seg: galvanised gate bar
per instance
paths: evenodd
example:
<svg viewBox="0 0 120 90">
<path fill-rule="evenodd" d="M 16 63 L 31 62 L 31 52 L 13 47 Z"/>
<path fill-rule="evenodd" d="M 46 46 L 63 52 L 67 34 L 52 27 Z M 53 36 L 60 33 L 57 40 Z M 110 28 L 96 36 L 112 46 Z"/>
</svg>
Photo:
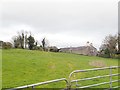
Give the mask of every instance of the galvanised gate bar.
<svg viewBox="0 0 120 90">
<path fill-rule="evenodd" d="M 70 73 L 69 77 L 67 78 L 69 79 L 63 78 L 58 79 L 42 82 L 38 83 L 29 85 L 22 86 L 10 89 L 6 89 L 9 90 L 15 90 L 19 89 L 20 90 L 21 89 L 30 88 L 34 89 L 37 85 L 38 86 L 46 84 L 55 83 L 63 81 L 66 82 L 66 87 L 63 89 L 67 89 L 70 90 L 72 88 L 73 84 L 71 84 L 75 82 L 76 83 L 74 88 L 91 88 L 97 86 L 104 85 L 105 84 L 109 84 L 109 88 L 108 89 L 116 88 L 120 88 L 119 83 L 118 86 L 113 87 L 112 84 L 112 83 L 116 82 L 120 82 L 120 80 L 119 79 L 115 80 L 112 80 L 112 77 L 115 76 L 119 76 L 120 74 L 120 73 L 116 73 L 114 74 L 112 73 L 112 69 L 116 69 L 120 68 L 120 66 L 109 66 L 111 67 L 96 68 L 90 69 L 80 70 L 76 70 Z M 105 75 L 92 77 L 79 79 L 71 80 L 72 75 L 76 73 L 86 72 L 97 71 L 102 70 L 106 70 L 109 69 L 109 75 Z M 109 82 L 105 82 L 93 84 L 88 85 L 84 86 L 78 85 L 78 82 L 83 81 L 91 80 L 99 78 L 107 78 L 105 77 L 109 77 Z"/>
<path fill-rule="evenodd" d="M 109 67 L 97 68 L 82 70 L 76 70 L 70 73 L 69 78 L 69 83 L 70 89 L 72 87 L 72 83 L 75 82 L 76 82 L 76 88 L 88 88 L 102 85 L 107 84 L 109 84 L 110 88 L 119 88 L 120 86 L 118 86 L 112 87 L 112 83 L 116 82 L 120 82 L 120 80 L 116 79 L 118 80 L 112 80 L 112 77 L 115 76 L 119 76 L 120 74 L 120 73 L 112 74 L 112 69 L 115 69 L 120 68 L 119 66 L 111 66 Z M 107 70 L 105 69 L 109 69 L 109 75 L 98 76 L 86 78 L 79 79 L 73 80 L 71 80 L 71 76 L 76 73 L 84 72 L 88 72 L 102 70 Z M 83 81 L 91 80 L 99 78 L 105 78 L 106 77 L 110 77 L 109 82 L 105 82 L 93 84 L 85 86 L 82 86 L 78 85 L 78 82 Z"/>
</svg>

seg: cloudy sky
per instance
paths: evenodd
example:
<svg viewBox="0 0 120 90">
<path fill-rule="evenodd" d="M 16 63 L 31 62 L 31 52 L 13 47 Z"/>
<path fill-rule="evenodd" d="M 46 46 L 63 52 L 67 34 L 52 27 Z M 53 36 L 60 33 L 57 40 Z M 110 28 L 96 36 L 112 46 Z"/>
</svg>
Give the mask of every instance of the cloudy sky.
<svg viewBox="0 0 120 90">
<path fill-rule="evenodd" d="M 49 45 L 60 47 L 79 46 L 87 45 L 86 44 L 87 41 L 91 42 L 98 49 L 102 42 L 105 37 L 106 36 L 110 34 L 117 34 L 118 30 L 118 1 L 120 0 L 1 0 L 0 3 L 0 40 L 7 41 L 11 41 L 13 36 L 16 35 L 18 31 L 25 30 L 32 33 L 36 40 L 37 39 L 40 43 L 42 39 L 42 38 L 46 37 L 49 42 Z"/>
</svg>

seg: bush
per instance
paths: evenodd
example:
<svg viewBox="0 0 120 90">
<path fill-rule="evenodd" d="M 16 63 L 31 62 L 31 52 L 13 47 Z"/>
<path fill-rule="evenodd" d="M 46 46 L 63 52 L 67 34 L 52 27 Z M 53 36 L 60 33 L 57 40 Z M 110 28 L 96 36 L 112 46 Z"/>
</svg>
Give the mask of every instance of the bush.
<svg viewBox="0 0 120 90">
<path fill-rule="evenodd" d="M 53 47 L 49 47 L 49 51 L 54 52 L 58 52 L 60 50 L 55 46 L 51 46 Z"/>
<path fill-rule="evenodd" d="M 34 46 L 34 50 L 38 50 L 43 51 L 43 48 L 40 46 Z"/>
<path fill-rule="evenodd" d="M 110 52 L 108 48 L 104 49 L 106 50 L 102 50 L 100 51 L 98 56 L 108 58 L 112 57 L 110 56 Z"/>
<path fill-rule="evenodd" d="M 12 44 L 9 42 L 3 42 L 2 48 L 4 49 L 8 49 L 12 48 Z"/>
</svg>

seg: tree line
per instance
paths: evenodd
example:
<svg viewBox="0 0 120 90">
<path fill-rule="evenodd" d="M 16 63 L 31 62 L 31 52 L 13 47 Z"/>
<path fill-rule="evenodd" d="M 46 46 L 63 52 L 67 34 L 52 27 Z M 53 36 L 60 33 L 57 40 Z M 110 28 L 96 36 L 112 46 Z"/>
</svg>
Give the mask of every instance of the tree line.
<svg viewBox="0 0 120 90">
<path fill-rule="evenodd" d="M 13 47 L 16 48 L 20 48 L 24 49 L 29 48 L 27 49 L 33 50 L 38 48 L 38 42 L 39 41 L 35 40 L 34 36 L 30 33 L 32 32 L 29 33 L 25 31 L 18 32 L 18 35 L 17 35 L 12 38 L 13 40 Z M 42 44 L 43 45 L 39 46 L 45 48 L 45 43 L 46 45 L 45 39 L 45 37 L 42 42 Z M 43 41 L 44 41 L 44 42 L 43 43 Z"/>
<path fill-rule="evenodd" d="M 48 51 L 57 52 L 60 50 L 55 46 L 50 46 L 46 45 L 49 43 L 46 42 L 46 38 L 44 38 L 40 41 L 41 43 L 41 45 L 38 45 L 38 41 L 36 40 L 32 34 L 25 31 L 20 31 L 22 32 L 18 32 L 18 34 L 12 38 L 12 44 L 9 42 L 3 42 L 3 46 L 2 47 L 6 49 L 8 48 L 12 48 L 12 47 L 16 48 L 27 49 L 25 48 L 32 50 L 37 50 Z M 120 59 L 120 32 L 119 34 L 113 35 L 109 35 L 105 37 L 100 47 L 98 52 L 98 56 L 109 58 L 114 58 L 119 57 Z"/>
<path fill-rule="evenodd" d="M 12 43 L 8 42 L 3 42 L 3 46 L 2 44 L 3 49 L 16 48 L 26 49 L 33 50 L 49 51 L 57 52 L 58 50 L 59 49 L 55 46 L 48 46 L 48 44 L 46 38 L 44 38 L 40 41 L 41 43 L 42 44 L 38 44 L 38 39 L 37 41 L 31 33 L 30 31 L 29 33 L 26 31 L 21 31 L 16 33 L 18 34 L 15 36 L 13 36 L 12 41 Z"/>
</svg>

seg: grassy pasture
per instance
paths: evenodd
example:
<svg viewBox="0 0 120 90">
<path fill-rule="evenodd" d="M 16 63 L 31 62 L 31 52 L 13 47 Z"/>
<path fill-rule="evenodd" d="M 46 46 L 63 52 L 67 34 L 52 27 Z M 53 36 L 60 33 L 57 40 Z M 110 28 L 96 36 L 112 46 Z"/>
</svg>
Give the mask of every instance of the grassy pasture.
<svg viewBox="0 0 120 90">
<path fill-rule="evenodd" d="M 55 53 L 51 52 L 35 51 L 27 50 L 15 49 L 11 49 L 9 50 L 2 50 L 2 88 L 11 88 L 25 85 L 32 84 L 45 81 L 62 78 L 68 78 L 69 74 L 74 70 L 86 69 L 95 68 L 96 66 L 90 64 L 90 62 L 96 61 L 103 62 L 105 66 L 114 66 L 118 65 L 118 61 L 117 59 L 99 58 L 101 57 L 87 56 L 79 55 L 67 53 Z M 109 71 L 103 71 L 100 71 L 88 73 L 82 73 L 75 75 L 74 79 L 79 77 L 80 78 L 97 75 L 109 74 Z M 65 82 L 61 82 L 57 83 L 53 83 L 53 84 L 38 86 L 43 88 L 45 87 L 48 88 L 55 88 L 59 87 L 60 88 L 64 88 L 65 86 Z M 81 85 L 83 85 L 91 83 L 97 83 L 103 81 L 109 81 L 109 78 L 106 78 L 102 79 L 98 79 L 80 82 Z M 103 85 L 98 87 L 102 88 L 105 87 L 109 87 L 109 85 Z M 113 70 L 114 73 L 118 73 L 118 70 Z M 112 79 L 116 79 L 119 77 L 115 77 Z M 116 85 L 119 83 L 116 83 L 112 85 Z"/>
</svg>

